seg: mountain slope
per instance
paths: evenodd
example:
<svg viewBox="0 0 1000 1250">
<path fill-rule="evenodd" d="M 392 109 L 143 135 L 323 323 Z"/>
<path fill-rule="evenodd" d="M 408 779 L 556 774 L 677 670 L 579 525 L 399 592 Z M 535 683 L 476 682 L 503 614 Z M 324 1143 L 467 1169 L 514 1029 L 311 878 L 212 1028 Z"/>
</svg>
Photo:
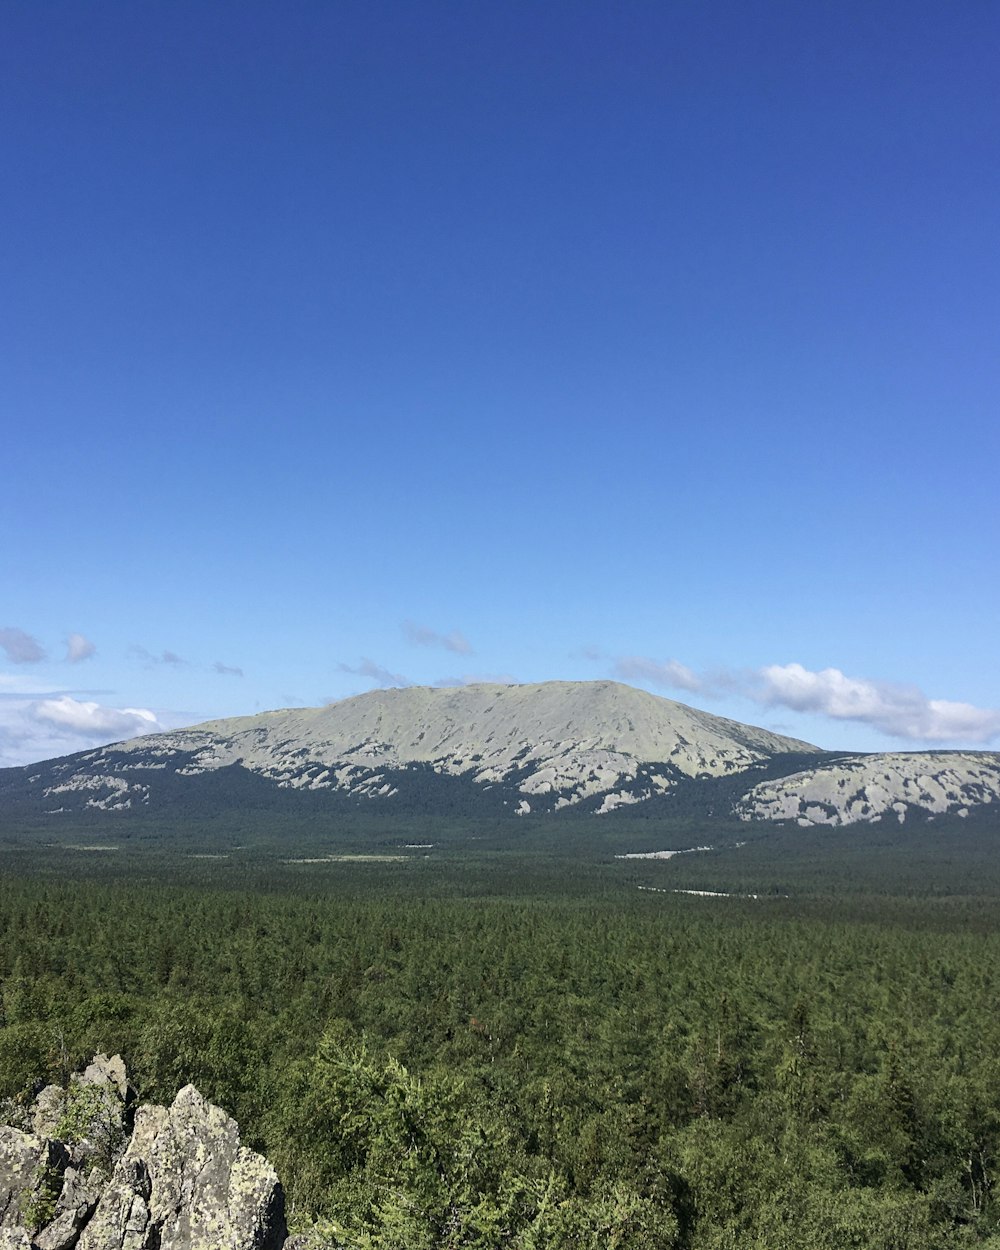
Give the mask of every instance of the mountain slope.
<svg viewBox="0 0 1000 1250">
<path fill-rule="evenodd" d="M 680 779 L 734 775 L 786 754 L 817 753 L 809 744 L 705 713 L 618 683 L 549 682 L 537 685 L 476 685 L 460 688 L 412 688 L 374 691 L 319 708 L 286 710 L 207 723 L 187 730 L 150 736 L 22 770 L 26 784 L 45 799 L 49 813 L 65 807 L 112 811 L 148 805 L 167 779 L 193 778 L 236 768 L 290 790 L 346 792 L 357 797 L 392 798 L 411 776 L 432 773 L 473 783 L 484 794 L 493 788 L 504 792 L 510 811 L 557 809 L 593 799 L 601 811 L 669 791 Z"/>
<path fill-rule="evenodd" d="M 800 825 L 849 823 L 983 809 L 993 803 L 1000 812 L 1000 755 L 983 752 L 937 752 L 844 756 L 613 682 L 552 682 L 540 684 L 377 690 L 316 709 L 291 709 L 205 723 L 190 729 L 145 737 L 0 774 L 0 811 L 47 816 L 183 809 L 201 814 L 268 809 L 330 813 L 373 803 L 380 810 L 467 817 L 571 811 L 603 814 L 629 805 L 646 804 L 651 817 L 795 821 Z"/>
<path fill-rule="evenodd" d="M 962 817 L 983 804 L 1000 804 L 1000 756 L 992 752 L 924 752 L 920 753 L 888 753 L 849 757 L 755 785 L 737 807 L 738 815 L 747 820 L 795 820 L 800 826 L 837 825 L 875 821 L 887 817 L 903 822 L 908 812 L 915 809 L 932 814 L 954 813 Z"/>
</svg>

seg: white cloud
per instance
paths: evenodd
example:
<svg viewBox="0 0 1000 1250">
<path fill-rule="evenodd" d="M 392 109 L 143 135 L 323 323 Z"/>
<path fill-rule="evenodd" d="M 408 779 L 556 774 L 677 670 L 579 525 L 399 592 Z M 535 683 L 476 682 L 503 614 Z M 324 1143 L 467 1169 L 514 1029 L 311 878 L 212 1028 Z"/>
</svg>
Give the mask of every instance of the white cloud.
<svg viewBox="0 0 1000 1250">
<path fill-rule="evenodd" d="M 375 682 L 377 686 L 385 688 L 406 687 L 413 685 L 411 681 L 403 675 L 393 673 L 367 657 L 362 657 L 358 665 L 352 666 L 342 663 L 337 666 L 339 671 L 364 677 Z"/>
<path fill-rule="evenodd" d="M 704 683 L 689 667 L 674 659 L 670 659 L 660 662 L 648 657 L 636 656 L 618 658 L 613 665 L 615 675 L 626 681 L 637 681 L 672 689 L 680 689 L 693 692 L 703 689 Z"/>
<path fill-rule="evenodd" d="M 2 627 L 0 631 L 0 648 L 4 651 L 11 662 L 16 664 L 33 663 L 46 659 L 46 652 L 37 639 L 17 627 Z"/>
<path fill-rule="evenodd" d="M 63 691 L 50 698 L 37 698 L 48 691 L 16 689 L 7 675 L 0 675 L 0 767 L 12 767 L 68 754 L 99 745 L 167 728 L 160 716 L 145 708 L 114 708 L 91 701 L 79 700 Z"/>
<path fill-rule="evenodd" d="M 442 633 L 408 620 L 403 622 L 402 629 L 409 642 L 417 646 L 439 647 L 457 654 L 472 654 L 471 644 L 459 630 L 453 630 L 447 633 Z"/>
<path fill-rule="evenodd" d="M 659 687 L 697 692 L 704 697 L 741 696 L 768 707 L 782 707 L 805 714 L 818 714 L 871 727 L 887 735 L 921 745 L 952 743 L 985 744 L 1000 735 L 1000 710 L 978 707 L 969 703 L 931 698 L 915 687 L 847 675 L 835 667 L 812 671 L 797 663 L 775 664 L 753 671 L 720 668 L 698 674 L 676 659 L 661 661 L 641 656 L 618 657 L 613 666 L 614 675 L 621 679 Z"/>
<path fill-rule="evenodd" d="M 761 669 L 756 687 L 747 692 L 763 704 L 783 706 L 801 712 L 821 713 L 834 719 L 852 721 L 869 725 L 889 735 L 924 743 L 939 743 L 959 740 L 976 743 L 985 743 L 1000 734 L 1000 711 L 975 707 L 968 703 L 928 698 L 918 688 L 848 676 L 835 667 L 812 672 L 796 662 L 784 665 L 771 665 Z"/>
<path fill-rule="evenodd" d="M 70 633 L 66 641 L 67 652 L 65 657 L 68 662 L 75 663 L 80 662 L 94 655 L 96 651 L 96 645 L 80 633 Z"/>
<path fill-rule="evenodd" d="M 131 737 L 162 729 L 154 713 L 148 709 L 136 708 L 110 708 L 91 701 L 78 701 L 67 694 L 58 698 L 39 701 L 32 705 L 31 712 L 35 719 L 42 721 L 59 732 L 91 738 L 106 738 L 110 735 L 117 738 Z"/>
</svg>

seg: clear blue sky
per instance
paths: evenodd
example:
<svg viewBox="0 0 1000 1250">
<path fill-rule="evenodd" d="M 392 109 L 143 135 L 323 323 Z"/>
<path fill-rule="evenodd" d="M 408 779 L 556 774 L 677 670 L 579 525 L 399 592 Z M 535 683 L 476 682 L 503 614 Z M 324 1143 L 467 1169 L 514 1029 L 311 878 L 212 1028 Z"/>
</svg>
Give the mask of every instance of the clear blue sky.
<svg viewBox="0 0 1000 1250">
<path fill-rule="evenodd" d="M 996 744 L 1000 731 L 998 524 L 1000 352 L 1000 7 L 993 3 L 583 2 L 123 3 L 11 2 L 0 15 L 0 411 L 4 449 L 0 520 L 0 765 L 58 754 L 151 727 L 341 697 L 381 683 L 611 677 L 839 749 Z"/>
</svg>

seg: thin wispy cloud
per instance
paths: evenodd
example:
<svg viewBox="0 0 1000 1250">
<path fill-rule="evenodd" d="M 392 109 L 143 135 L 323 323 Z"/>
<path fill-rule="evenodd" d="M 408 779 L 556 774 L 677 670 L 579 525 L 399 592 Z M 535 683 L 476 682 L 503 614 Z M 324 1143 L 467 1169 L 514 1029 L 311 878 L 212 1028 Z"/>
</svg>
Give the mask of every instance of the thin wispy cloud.
<svg viewBox="0 0 1000 1250">
<path fill-rule="evenodd" d="M 358 664 L 353 666 L 343 663 L 337 664 L 338 671 L 363 677 L 384 688 L 407 687 L 413 684 L 406 676 L 397 673 L 393 673 L 368 657 L 362 657 Z"/>
<path fill-rule="evenodd" d="M 637 681 L 667 689 L 680 689 L 693 692 L 704 689 L 704 681 L 689 668 L 678 660 L 670 659 L 659 661 L 644 656 L 626 656 L 616 660 L 613 665 L 615 675 L 625 681 Z"/>
<path fill-rule="evenodd" d="M 216 661 L 212 667 L 214 672 L 221 675 L 228 676 L 243 677 L 244 673 L 242 668 L 235 666 L 230 666 L 225 664 L 220 661 Z"/>
<path fill-rule="evenodd" d="M 169 649 L 165 649 L 158 653 L 153 653 L 143 646 L 134 643 L 128 649 L 128 653 L 132 658 L 140 661 L 148 667 L 159 666 L 163 665 L 173 667 L 189 666 L 192 662 Z M 243 669 L 237 666 L 228 665 L 217 659 L 212 665 L 206 667 L 207 671 L 226 676 L 243 677 L 244 673 Z"/>
<path fill-rule="evenodd" d="M 460 676 L 442 677 L 432 683 L 435 687 L 440 688 L 462 687 L 479 684 L 500 685 L 508 685 L 517 684 L 517 679 L 513 675 L 505 673 L 498 674 L 484 673 L 474 673 Z"/>
<path fill-rule="evenodd" d="M 23 699 L 27 697 L 64 692 L 64 687 L 36 681 L 26 674 L 0 673 L 0 697 Z"/>
<path fill-rule="evenodd" d="M 156 665 L 163 664 L 175 666 L 184 665 L 187 661 L 171 650 L 166 649 L 157 654 L 152 653 L 146 648 L 137 644 L 133 644 L 128 649 L 128 654 L 134 658 L 140 660 L 148 665 Z"/>
<path fill-rule="evenodd" d="M 78 663 L 92 657 L 96 652 L 96 645 L 90 640 L 80 633 L 70 633 L 66 641 L 66 661 L 72 663 Z"/>
<path fill-rule="evenodd" d="M 46 658 L 47 653 L 36 638 L 19 628 L 9 626 L 0 628 L 0 647 L 6 655 L 8 660 L 15 664 L 24 664 L 40 662 Z"/>
<path fill-rule="evenodd" d="M 403 633 L 409 642 L 414 645 L 428 647 L 438 647 L 457 654 L 472 654 L 472 647 L 460 630 L 452 630 L 446 634 L 407 619 L 402 626 Z"/>
</svg>

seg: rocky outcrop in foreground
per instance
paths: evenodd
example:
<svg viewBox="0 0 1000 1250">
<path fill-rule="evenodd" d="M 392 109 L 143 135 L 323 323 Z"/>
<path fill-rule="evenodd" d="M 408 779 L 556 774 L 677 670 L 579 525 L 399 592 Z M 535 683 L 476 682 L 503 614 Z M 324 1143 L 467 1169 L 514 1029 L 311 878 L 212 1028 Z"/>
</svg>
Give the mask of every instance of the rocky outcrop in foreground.
<svg viewBox="0 0 1000 1250">
<path fill-rule="evenodd" d="M 238 1125 L 221 1109 L 206 1101 L 191 1084 L 180 1091 L 169 1108 L 147 1104 L 134 1109 L 123 1060 L 99 1055 L 83 1074 L 73 1077 L 67 1090 L 52 1085 L 43 1090 L 22 1125 L 0 1127 L 0 1250 L 281 1250 L 286 1241 L 283 1192 L 275 1173 L 266 1159 L 240 1144 Z"/>
</svg>

